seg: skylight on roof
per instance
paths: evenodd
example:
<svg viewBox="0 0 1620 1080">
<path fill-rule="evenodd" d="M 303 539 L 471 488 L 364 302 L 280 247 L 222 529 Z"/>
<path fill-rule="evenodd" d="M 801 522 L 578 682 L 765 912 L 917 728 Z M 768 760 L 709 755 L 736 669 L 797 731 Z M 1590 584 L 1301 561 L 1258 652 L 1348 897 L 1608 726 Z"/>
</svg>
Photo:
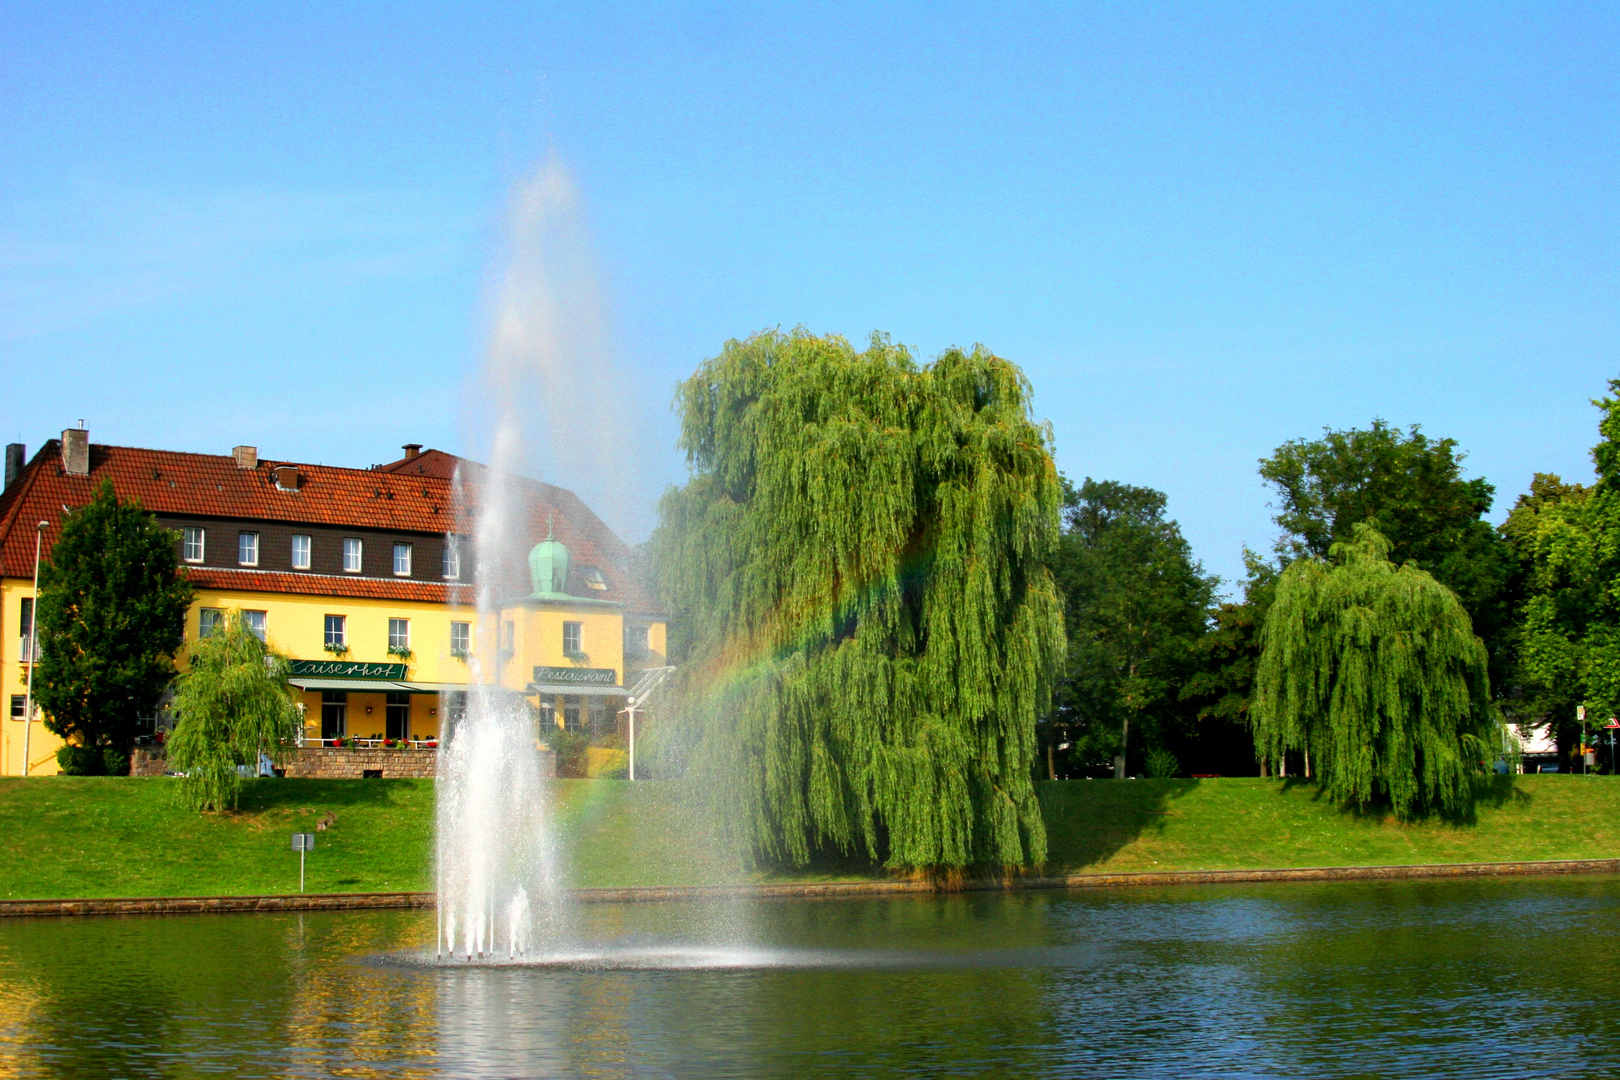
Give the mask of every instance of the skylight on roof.
<svg viewBox="0 0 1620 1080">
<path fill-rule="evenodd" d="M 599 591 L 608 591 L 608 585 L 601 571 L 597 568 L 587 567 L 582 570 L 585 583 L 588 588 Z"/>
</svg>

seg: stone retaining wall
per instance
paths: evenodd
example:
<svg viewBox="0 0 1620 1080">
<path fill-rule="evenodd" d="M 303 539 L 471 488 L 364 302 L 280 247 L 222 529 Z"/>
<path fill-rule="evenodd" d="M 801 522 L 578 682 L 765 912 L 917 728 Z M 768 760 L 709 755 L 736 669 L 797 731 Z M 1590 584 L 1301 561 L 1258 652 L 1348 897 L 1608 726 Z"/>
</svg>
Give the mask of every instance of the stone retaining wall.
<svg viewBox="0 0 1620 1080">
<path fill-rule="evenodd" d="M 286 776 L 290 778 L 359 779 L 370 775 L 383 778 L 431 778 L 436 775 L 437 751 L 433 749 L 395 748 L 365 748 L 309 747 L 300 747 L 294 757 L 287 761 Z"/>
<path fill-rule="evenodd" d="M 424 748 L 363 748 L 311 747 L 300 747 L 287 762 L 285 776 L 298 778 L 353 779 L 367 778 L 368 774 L 382 778 L 432 778 L 436 776 L 437 750 Z M 159 746 L 134 747 L 131 756 L 131 776 L 153 777 L 166 775 L 168 767 L 165 748 Z M 552 778 L 556 775 L 555 752 L 544 748 L 541 752 L 541 776 Z"/>
</svg>

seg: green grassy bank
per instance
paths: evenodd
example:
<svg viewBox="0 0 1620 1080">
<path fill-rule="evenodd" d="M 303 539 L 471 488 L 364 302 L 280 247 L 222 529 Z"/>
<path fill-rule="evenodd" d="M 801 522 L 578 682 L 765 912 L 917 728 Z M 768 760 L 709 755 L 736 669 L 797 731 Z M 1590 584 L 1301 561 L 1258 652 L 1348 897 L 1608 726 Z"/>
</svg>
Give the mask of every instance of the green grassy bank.
<svg viewBox="0 0 1620 1080">
<path fill-rule="evenodd" d="M 249 786 L 238 813 L 198 815 L 176 804 L 171 782 L 162 779 L 56 778 L 0 780 L 0 898 L 263 894 L 297 891 L 297 856 L 289 850 L 289 834 L 333 816 L 307 863 L 310 892 L 421 890 L 430 887 L 434 784 L 415 780 L 259 781 Z M 1620 779 L 1553 775 L 1521 777 L 1489 789 L 1472 824 L 1408 823 L 1337 809 L 1308 785 L 1257 779 L 1061 782 L 1039 786 L 1050 839 L 1050 873 L 1390 864 L 1620 857 Z M 681 784 L 602 781 L 556 781 L 558 832 L 574 885 L 687 885 L 738 879 L 711 841 L 700 808 Z M 804 872 L 745 875 L 759 878 L 822 880 L 882 875 L 881 869 L 850 861 L 809 867 Z"/>
</svg>

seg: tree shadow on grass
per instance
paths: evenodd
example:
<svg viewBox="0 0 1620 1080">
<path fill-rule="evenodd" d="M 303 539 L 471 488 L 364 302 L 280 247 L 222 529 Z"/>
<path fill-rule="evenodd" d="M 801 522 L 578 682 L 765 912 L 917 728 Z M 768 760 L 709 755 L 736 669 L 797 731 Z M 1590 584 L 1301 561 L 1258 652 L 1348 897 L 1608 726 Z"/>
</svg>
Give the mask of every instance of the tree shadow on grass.
<svg viewBox="0 0 1620 1080">
<path fill-rule="evenodd" d="M 1514 775 L 1492 774 L 1473 779 L 1473 799 L 1462 806 L 1454 808 L 1435 807 L 1407 816 L 1398 816 L 1386 798 L 1362 804 L 1349 802 L 1338 804 L 1338 810 L 1342 815 L 1374 823 L 1397 821 L 1407 824 L 1443 824 L 1456 827 L 1469 827 L 1478 824 L 1478 810 L 1481 805 L 1497 809 L 1510 804 L 1522 807 L 1533 801 L 1533 796 L 1515 783 Z M 1280 782 L 1280 792 L 1291 794 L 1307 788 L 1312 802 L 1331 801 L 1331 797 L 1314 778 L 1289 777 Z"/>
<path fill-rule="evenodd" d="M 363 807 L 384 809 L 402 807 L 410 796 L 424 797 L 432 801 L 431 781 L 407 779 L 278 779 L 262 778 L 245 784 L 236 811 L 243 814 L 293 810 L 335 811 L 345 808 Z"/>
<path fill-rule="evenodd" d="M 1173 804 L 1198 788 L 1204 781 L 1193 779 L 1133 780 L 1066 780 L 1037 782 L 1036 789 L 1047 831 L 1048 855 L 1045 871 L 1051 874 L 1072 873 L 1104 862 L 1148 833 L 1162 830 L 1167 818 L 1179 815 Z"/>
</svg>

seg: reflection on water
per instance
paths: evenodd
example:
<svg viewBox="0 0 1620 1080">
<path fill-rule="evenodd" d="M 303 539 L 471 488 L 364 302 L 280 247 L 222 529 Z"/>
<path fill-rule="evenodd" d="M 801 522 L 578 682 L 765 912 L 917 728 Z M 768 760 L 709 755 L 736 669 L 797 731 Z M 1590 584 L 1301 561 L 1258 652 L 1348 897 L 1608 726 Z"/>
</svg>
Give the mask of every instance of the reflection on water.
<svg viewBox="0 0 1620 1080">
<path fill-rule="evenodd" d="M 586 906 L 584 939 L 597 944 L 535 966 L 445 967 L 422 962 L 434 943 L 432 914 L 404 912 L 15 921 L 0 922 L 0 1076 L 165 1076 L 169 1075 L 462 1077 L 963 1076 L 1007 1074 L 1118 1077 L 1207 1076 L 1610 1076 L 1620 1074 L 1620 1030 L 1611 965 L 1620 910 L 1620 878 L 1265 886 L 761 903 L 750 942 L 726 940 L 701 908 L 682 904 Z"/>
</svg>

